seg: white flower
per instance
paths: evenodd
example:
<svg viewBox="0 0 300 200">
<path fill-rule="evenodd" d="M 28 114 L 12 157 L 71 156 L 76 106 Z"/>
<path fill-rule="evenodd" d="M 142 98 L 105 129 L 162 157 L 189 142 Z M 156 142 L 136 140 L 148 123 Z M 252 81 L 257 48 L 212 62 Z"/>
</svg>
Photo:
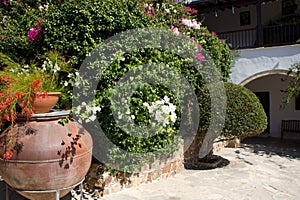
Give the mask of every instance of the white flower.
<svg viewBox="0 0 300 200">
<path fill-rule="evenodd" d="M 164 96 L 164 101 L 167 103 L 169 103 L 170 100 L 168 96 Z"/>
<path fill-rule="evenodd" d="M 169 106 L 170 113 L 171 112 L 175 112 L 176 110 L 176 106 L 174 104 L 170 103 Z"/>
<path fill-rule="evenodd" d="M 118 119 L 122 119 L 122 116 L 120 112 L 118 112 Z"/>
<path fill-rule="evenodd" d="M 92 121 L 95 121 L 97 117 L 95 116 L 97 115 L 91 115 L 88 119 Z"/>
<path fill-rule="evenodd" d="M 150 105 L 146 102 L 144 102 L 143 105 L 148 108 L 149 106 Z"/>
<path fill-rule="evenodd" d="M 78 81 L 76 82 L 75 82 L 74 86 L 78 87 L 80 84 Z"/>
<path fill-rule="evenodd" d="M 179 29 L 176 27 L 173 28 L 173 33 L 178 36 L 179 35 L 180 35 Z"/>
<path fill-rule="evenodd" d="M 131 115 L 131 119 L 134 120 L 135 119 L 135 115 Z"/>
<path fill-rule="evenodd" d="M 46 63 L 42 64 L 41 68 L 42 66 L 42 71 L 46 71 L 46 64 L 44 64 Z"/>
<path fill-rule="evenodd" d="M 64 83 L 64 86 L 68 86 L 68 82 L 66 80 Z"/>
<path fill-rule="evenodd" d="M 93 107 L 93 113 L 96 113 L 97 111 L 101 111 L 101 107 L 97 106 Z"/>
<path fill-rule="evenodd" d="M 73 112 L 77 115 L 79 115 L 81 110 L 81 107 L 79 106 L 77 106 L 75 111 Z"/>
<path fill-rule="evenodd" d="M 165 97 L 161 100 L 158 100 L 154 102 L 150 103 L 152 104 L 150 105 L 146 102 L 143 103 L 144 106 L 146 106 L 152 119 L 159 123 L 160 124 L 164 127 L 168 125 L 171 122 L 176 122 L 177 116 L 175 112 L 176 111 L 176 107 L 174 104 L 170 103 L 170 98 L 167 96 L 163 96 Z"/>
<path fill-rule="evenodd" d="M 60 71 L 60 67 L 56 64 L 54 66 L 54 72 Z"/>
<path fill-rule="evenodd" d="M 171 121 L 174 123 L 176 122 L 177 117 L 176 113 L 172 113 L 170 116 Z"/>
</svg>

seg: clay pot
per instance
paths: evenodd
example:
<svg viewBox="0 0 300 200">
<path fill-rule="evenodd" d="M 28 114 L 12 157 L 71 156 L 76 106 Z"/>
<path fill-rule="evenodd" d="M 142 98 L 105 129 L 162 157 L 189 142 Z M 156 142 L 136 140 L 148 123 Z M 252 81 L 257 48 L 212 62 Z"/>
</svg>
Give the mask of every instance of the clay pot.
<svg viewBox="0 0 300 200">
<path fill-rule="evenodd" d="M 43 113 L 47 113 L 55 106 L 58 101 L 61 94 L 61 92 L 47 92 L 46 95 L 35 95 L 31 103 L 33 110 L 34 113 L 38 114 Z M 26 106 L 26 104 L 20 100 L 18 103 L 20 106 L 21 107 Z"/>
<path fill-rule="evenodd" d="M 7 184 L 23 196 L 31 200 L 35 200 L 48 199 L 46 200 L 56 199 L 56 191 L 60 190 L 60 197 L 64 196 L 69 192 L 85 178 L 91 163 L 92 155 L 92 139 L 90 135 L 80 124 L 75 121 L 69 121 L 66 125 L 59 124 L 59 119 L 67 117 L 70 113 L 67 111 L 58 111 L 45 114 L 34 114 L 29 122 L 19 119 L 12 131 L 16 150 L 12 158 L 6 161 L 0 160 L 0 174 Z M 9 137 L 7 131 L 0 135 L 0 156 L 5 152 L 4 145 Z"/>
<path fill-rule="evenodd" d="M 47 95 L 44 97 L 40 97 L 36 96 L 33 101 L 32 105 L 34 109 L 33 108 L 34 113 L 46 113 L 48 112 L 55 106 L 59 99 L 61 92 L 47 92 Z"/>
</svg>

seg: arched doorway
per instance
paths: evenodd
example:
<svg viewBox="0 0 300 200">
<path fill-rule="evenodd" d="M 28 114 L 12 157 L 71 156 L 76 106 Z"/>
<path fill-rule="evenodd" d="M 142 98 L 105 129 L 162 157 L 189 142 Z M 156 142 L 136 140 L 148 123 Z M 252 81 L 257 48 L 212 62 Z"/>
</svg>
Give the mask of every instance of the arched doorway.
<svg viewBox="0 0 300 200">
<path fill-rule="evenodd" d="M 267 71 L 256 74 L 248 78 L 240 83 L 240 84 L 254 92 L 258 97 L 264 107 L 266 113 L 268 117 L 268 123 L 269 121 L 268 129 L 264 132 L 272 137 L 280 137 L 281 131 L 281 121 L 285 119 L 300 119 L 300 110 L 296 110 L 296 102 L 294 98 L 289 105 L 285 106 L 283 105 L 282 101 L 286 93 L 284 92 L 287 88 L 291 78 L 287 78 L 286 73 L 288 72 L 285 70 L 270 70 L 272 71 Z"/>
</svg>

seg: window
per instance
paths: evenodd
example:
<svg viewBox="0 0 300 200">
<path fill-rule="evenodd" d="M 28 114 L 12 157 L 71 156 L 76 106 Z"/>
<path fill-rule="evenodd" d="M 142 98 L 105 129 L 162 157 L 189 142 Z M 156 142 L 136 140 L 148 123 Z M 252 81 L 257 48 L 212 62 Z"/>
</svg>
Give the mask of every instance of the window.
<svg viewBox="0 0 300 200">
<path fill-rule="evenodd" d="M 240 12 L 240 26 L 250 25 L 251 24 L 250 17 L 250 11 L 246 11 L 244 12 Z"/>
</svg>

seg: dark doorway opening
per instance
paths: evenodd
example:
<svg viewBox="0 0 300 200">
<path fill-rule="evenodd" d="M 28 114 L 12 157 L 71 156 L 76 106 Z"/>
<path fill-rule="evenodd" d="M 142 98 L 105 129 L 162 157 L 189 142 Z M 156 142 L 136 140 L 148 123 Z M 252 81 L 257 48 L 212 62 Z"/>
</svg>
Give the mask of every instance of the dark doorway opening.
<svg viewBox="0 0 300 200">
<path fill-rule="evenodd" d="M 267 128 L 263 133 L 270 133 L 270 96 L 269 92 L 254 92 L 255 94 L 259 99 L 264 109 L 267 116 L 268 123 Z"/>
</svg>

